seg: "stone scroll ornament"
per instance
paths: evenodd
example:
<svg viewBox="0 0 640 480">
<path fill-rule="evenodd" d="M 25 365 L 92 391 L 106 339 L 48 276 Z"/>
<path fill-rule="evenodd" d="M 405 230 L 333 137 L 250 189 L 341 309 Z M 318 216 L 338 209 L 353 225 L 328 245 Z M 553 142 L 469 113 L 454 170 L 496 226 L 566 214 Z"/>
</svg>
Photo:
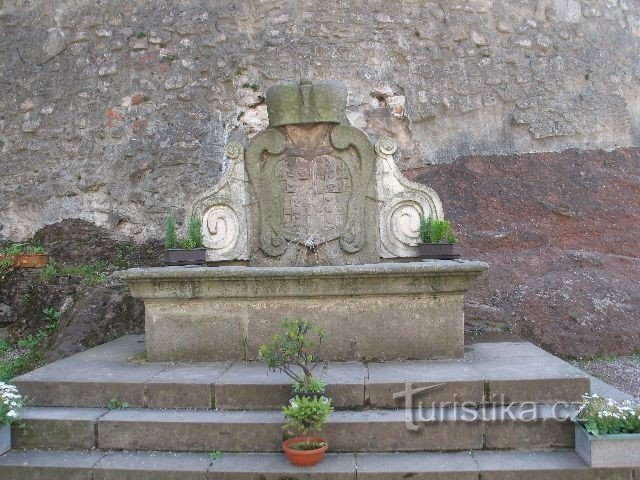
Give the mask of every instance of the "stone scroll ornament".
<svg viewBox="0 0 640 480">
<path fill-rule="evenodd" d="M 266 96 L 270 124 L 268 129 L 255 136 L 247 148 L 246 167 L 258 206 L 259 248 L 268 257 L 282 256 L 292 244 L 317 252 L 323 245 L 337 242 L 343 253 L 352 254 L 359 252 L 367 241 L 365 205 L 367 194 L 375 171 L 375 158 L 373 146 L 364 132 L 345 123 L 346 89 L 337 82 L 328 81 L 313 83 L 303 81 L 276 85 L 267 91 Z"/>
<path fill-rule="evenodd" d="M 396 144 L 388 138 L 381 138 L 375 147 L 377 157 L 376 184 L 377 195 L 379 202 L 378 216 L 379 238 L 379 251 L 382 258 L 413 257 L 417 255 L 417 244 L 419 240 L 420 217 L 431 217 L 437 219 L 443 219 L 443 212 L 441 200 L 435 191 L 424 185 L 408 180 L 399 170 L 392 155 L 398 150 Z"/>
<path fill-rule="evenodd" d="M 244 164 L 244 148 L 239 142 L 229 142 L 225 149 L 228 162 L 222 177 L 213 189 L 204 194 L 196 203 L 192 214 L 202 219 L 203 239 L 203 244 L 207 251 L 207 261 L 214 262 L 237 260 L 247 260 L 249 256 L 247 209 L 248 199 L 247 184 L 248 180 Z"/>
</svg>

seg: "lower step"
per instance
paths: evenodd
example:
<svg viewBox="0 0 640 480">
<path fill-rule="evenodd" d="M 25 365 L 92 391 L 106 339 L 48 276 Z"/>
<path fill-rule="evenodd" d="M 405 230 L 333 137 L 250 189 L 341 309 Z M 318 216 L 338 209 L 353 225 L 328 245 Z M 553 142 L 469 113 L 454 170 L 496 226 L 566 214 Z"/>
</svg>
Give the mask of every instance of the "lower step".
<svg viewBox="0 0 640 480">
<path fill-rule="evenodd" d="M 281 453 L 245 454 L 226 453 L 216 460 L 212 460 L 207 454 L 158 452 L 69 452 L 29 450 L 25 451 L 11 451 L 0 457 L 0 478 L 15 480 L 174 480 L 178 478 L 182 480 L 274 480 L 289 479 L 356 480 L 368 480 L 393 480 L 403 478 L 430 480 L 513 480 L 634 480 L 633 468 L 613 469 L 591 469 L 572 451 L 526 452 L 401 453 L 363 454 L 344 453 L 328 454 L 318 466 L 303 469 L 289 465 Z"/>
<path fill-rule="evenodd" d="M 114 411 L 94 409 L 43 407 L 25 409 L 23 417 L 24 428 L 15 428 L 13 432 L 14 448 L 92 449 L 137 450 L 259 452 L 275 452 L 281 450 L 283 415 L 278 411 L 244 411 L 123 409 Z M 520 449 L 524 450 L 574 447 L 574 428 L 569 419 L 574 410 L 561 411 L 545 405 L 536 405 L 535 411 L 525 407 L 495 407 L 477 410 L 448 408 L 401 410 L 340 411 L 333 413 L 322 431 L 333 452 L 452 451 L 494 449 Z"/>
</svg>

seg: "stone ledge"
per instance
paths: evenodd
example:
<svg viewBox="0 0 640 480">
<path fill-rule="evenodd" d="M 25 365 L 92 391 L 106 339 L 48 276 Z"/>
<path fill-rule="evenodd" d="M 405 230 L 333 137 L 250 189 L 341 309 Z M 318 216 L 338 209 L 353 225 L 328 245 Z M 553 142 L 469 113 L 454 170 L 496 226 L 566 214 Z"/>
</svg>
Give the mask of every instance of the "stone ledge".
<svg viewBox="0 0 640 480">
<path fill-rule="evenodd" d="M 434 260 L 435 261 L 332 266 L 294 267 L 245 267 L 239 266 L 217 267 L 172 267 L 138 268 L 115 272 L 114 276 L 128 282 L 134 297 L 145 299 L 209 299 L 260 298 L 336 296 L 391 295 L 400 294 L 404 295 L 420 293 L 462 293 L 471 288 L 476 277 L 489 268 L 485 262 L 465 260 L 456 261 Z"/>
</svg>

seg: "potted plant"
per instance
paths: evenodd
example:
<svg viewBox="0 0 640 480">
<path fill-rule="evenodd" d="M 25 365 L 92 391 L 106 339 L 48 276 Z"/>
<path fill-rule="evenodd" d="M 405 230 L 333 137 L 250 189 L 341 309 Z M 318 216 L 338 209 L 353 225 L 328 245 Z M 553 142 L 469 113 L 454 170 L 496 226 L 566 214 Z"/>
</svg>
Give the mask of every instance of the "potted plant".
<svg viewBox="0 0 640 480">
<path fill-rule="evenodd" d="M 0 249 L 0 261 L 10 261 L 13 267 L 20 268 L 43 268 L 47 263 L 49 257 L 42 246 L 36 246 L 28 244 L 13 244 L 8 247 Z"/>
<path fill-rule="evenodd" d="M 426 259 L 454 259 L 460 257 L 460 251 L 457 245 L 457 239 L 449 221 L 435 219 L 431 217 L 421 217 L 419 230 L 421 243 L 418 244 L 418 257 Z"/>
<path fill-rule="evenodd" d="M 584 402 L 575 418 L 575 450 L 591 467 L 617 467 L 640 466 L 640 404 L 630 401 L 619 402 L 612 399 L 606 399 L 595 394 L 583 396 Z"/>
<path fill-rule="evenodd" d="M 200 218 L 192 217 L 189 223 L 187 237 L 179 240 L 177 235 L 176 228 L 175 219 L 171 211 L 167 217 L 165 237 L 166 258 L 165 263 L 172 266 L 189 265 L 206 265 L 206 250 L 203 246 L 202 229 L 202 222 Z"/>
<path fill-rule="evenodd" d="M 290 405 L 283 408 L 285 419 L 284 429 L 288 434 L 296 435 L 284 441 L 282 446 L 286 456 L 291 464 L 304 467 L 312 466 L 320 462 L 328 448 L 328 443 L 323 437 L 309 435 L 313 432 L 319 433 L 333 410 L 330 399 L 324 396 L 304 397 L 297 396 L 290 401 Z"/>
<path fill-rule="evenodd" d="M 0 382 L 0 455 L 11 449 L 11 425 L 18 420 L 23 405 L 23 401 L 15 386 Z"/>
<path fill-rule="evenodd" d="M 325 392 L 326 384 L 313 376 L 313 371 L 320 362 L 319 352 L 325 332 L 318 328 L 313 328 L 312 323 L 304 319 L 288 320 L 283 321 L 284 334 L 275 334 L 270 344 L 261 346 L 259 350 L 259 358 L 266 361 L 270 370 L 279 370 L 283 372 L 293 380 L 292 396 L 307 397 L 314 397 Z M 312 337 L 317 338 L 316 342 Z"/>
</svg>

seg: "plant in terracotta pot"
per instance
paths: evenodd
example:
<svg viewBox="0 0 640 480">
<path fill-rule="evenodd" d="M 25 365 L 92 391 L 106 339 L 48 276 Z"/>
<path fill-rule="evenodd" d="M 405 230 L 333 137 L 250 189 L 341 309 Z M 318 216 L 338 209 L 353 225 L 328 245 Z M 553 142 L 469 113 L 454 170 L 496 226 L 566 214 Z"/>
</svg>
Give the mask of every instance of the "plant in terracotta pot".
<svg viewBox="0 0 640 480">
<path fill-rule="evenodd" d="M 450 221 L 446 220 L 440 220 L 429 217 L 428 218 L 422 217 L 420 220 L 420 228 L 419 230 L 421 243 L 418 244 L 418 257 L 428 259 L 454 259 L 460 256 L 459 247 L 456 245 L 457 239 L 451 225 Z"/>
<path fill-rule="evenodd" d="M 288 319 L 283 322 L 284 333 L 274 335 L 270 344 L 261 346 L 259 350 L 259 358 L 267 362 L 269 369 L 274 371 L 278 370 L 283 372 L 293 380 L 292 395 L 312 397 L 323 394 L 327 385 L 313 375 L 313 371 L 321 361 L 319 357 L 319 351 L 325 334 L 323 330 L 312 326 L 311 322 L 303 319 L 290 320 Z"/>
<path fill-rule="evenodd" d="M 165 233 L 166 264 L 171 266 L 188 265 L 202 265 L 206 264 L 206 250 L 203 246 L 202 229 L 202 220 L 196 217 L 191 217 L 188 227 L 187 237 L 182 239 L 178 238 L 174 216 L 171 211 L 167 217 Z"/>
<path fill-rule="evenodd" d="M 304 397 L 297 396 L 290 400 L 290 405 L 283 408 L 285 419 L 284 429 L 290 435 L 295 435 L 283 442 L 283 449 L 289 462 L 298 466 L 312 466 L 320 462 L 328 448 L 328 443 L 324 438 L 310 435 L 314 433 L 319 434 L 333 409 L 330 399 L 324 396 Z"/>
<path fill-rule="evenodd" d="M 48 262 L 48 255 L 45 251 L 45 247 L 27 244 L 14 244 L 0 250 L 0 261 L 11 262 L 12 266 L 18 268 L 43 268 Z"/>
<path fill-rule="evenodd" d="M 0 455 L 11 449 L 11 425 L 19 419 L 20 413 L 23 406 L 23 401 L 15 386 L 0 382 Z"/>
<path fill-rule="evenodd" d="M 574 418 L 575 424 L 575 448 L 578 454 L 592 467 L 617 467 L 640 466 L 640 404 L 629 400 L 619 401 L 604 398 L 595 394 L 583 396 L 584 403 Z"/>
</svg>

